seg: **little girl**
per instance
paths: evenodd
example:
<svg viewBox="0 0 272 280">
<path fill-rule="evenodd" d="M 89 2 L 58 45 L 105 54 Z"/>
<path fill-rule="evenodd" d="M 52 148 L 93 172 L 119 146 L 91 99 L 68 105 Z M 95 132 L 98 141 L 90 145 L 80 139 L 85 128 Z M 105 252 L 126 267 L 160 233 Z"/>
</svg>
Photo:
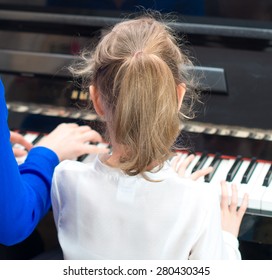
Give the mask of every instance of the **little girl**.
<svg viewBox="0 0 272 280">
<path fill-rule="evenodd" d="M 53 211 L 59 239 L 65 259 L 240 259 L 237 237 L 241 221 L 247 206 L 247 195 L 237 212 L 237 190 L 233 185 L 231 202 L 229 206 L 226 182 L 222 182 L 221 210 L 217 191 L 208 186 L 180 176 L 171 166 L 169 159 L 173 156 L 173 145 L 180 132 L 180 115 L 187 115 L 188 100 L 196 98 L 187 69 L 192 66 L 190 60 L 182 50 L 171 30 L 162 21 L 154 19 L 150 14 L 135 19 L 123 21 L 114 26 L 100 41 L 96 48 L 91 54 L 82 56 L 82 61 L 71 70 L 88 85 L 92 101 L 97 114 L 106 122 L 109 139 L 112 149 L 112 154 L 96 155 L 88 164 L 72 161 L 65 161 L 56 168 L 53 180 L 52 195 Z"/>
</svg>

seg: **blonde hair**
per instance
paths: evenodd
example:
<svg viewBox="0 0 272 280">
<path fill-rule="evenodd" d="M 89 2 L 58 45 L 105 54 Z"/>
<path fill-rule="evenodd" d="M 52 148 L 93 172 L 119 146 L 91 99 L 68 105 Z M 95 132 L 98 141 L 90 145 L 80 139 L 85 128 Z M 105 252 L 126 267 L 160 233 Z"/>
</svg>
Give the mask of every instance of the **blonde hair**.
<svg viewBox="0 0 272 280">
<path fill-rule="evenodd" d="M 188 113 L 191 109 L 192 101 L 198 95 L 188 71 L 192 64 L 187 55 L 183 52 L 173 32 L 166 24 L 149 14 L 133 19 L 124 21 L 117 24 L 106 34 L 102 38 L 95 49 L 89 54 L 83 53 L 81 62 L 70 68 L 73 74 L 80 77 L 87 86 L 94 85 L 100 94 L 104 111 L 106 112 L 105 117 L 108 129 L 115 142 L 125 147 L 126 154 L 121 158 L 118 166 L 129 175 L 144 174 L 150 164 L 156 162 L 160 167 L 172 154 L 171 148 L 180 132 L 180 120 L 182 116 L 189 117 Z M 186 92 L 181 111 L 178 110 L 177 86 L 181 83 L 186 83 Z"/>
</svg>

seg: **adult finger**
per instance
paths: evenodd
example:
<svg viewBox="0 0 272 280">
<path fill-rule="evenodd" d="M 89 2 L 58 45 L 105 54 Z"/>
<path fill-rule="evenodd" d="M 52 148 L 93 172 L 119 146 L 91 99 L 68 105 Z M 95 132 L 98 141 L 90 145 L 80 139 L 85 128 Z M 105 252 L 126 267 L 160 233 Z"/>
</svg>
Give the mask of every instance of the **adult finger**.
<svg viewBox="0 0 272 280">
<path fill-rule="evenodd" d="M 21 145 L 27 149 L 28 150 L 30 150 L 33 146 L 32 144 L 27 141 L 26 140 L 22 135 L 16 132 L 10 131 L 10 140 L 12 143 L 16 143 Z"/>
<path fill-rule="evenodd" d="M 92 128 L 90 126 L 86 125 L 82 125 L 78 127 L 77 130 L 82 133 L 87 132 L 92 130 Z"/>
<path fill-rule="evenodd" d="M 110 151 L 110 149 L 102 146 L 89 144 L 90 145 L 83 145 L 82 150 L 82 154 L 87 154 L 98 153 L 96 154 L 101 153 L 109 153 Z"/>
<path fill-rule="evenodd" d="M 93 130 L 88 130 L 90 131 L 87 131 L 81 134 L 80 139 L 84 142 L 101 142 L 103 141 L 102 137 L 97 131 Z"/>
</svg>

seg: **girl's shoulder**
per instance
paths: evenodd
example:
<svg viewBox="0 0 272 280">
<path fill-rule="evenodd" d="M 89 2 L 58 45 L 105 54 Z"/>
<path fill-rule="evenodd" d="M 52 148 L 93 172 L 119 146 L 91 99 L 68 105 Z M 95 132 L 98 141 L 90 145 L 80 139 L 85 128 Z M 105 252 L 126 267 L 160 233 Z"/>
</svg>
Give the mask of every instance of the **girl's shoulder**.
<svg viewBox="0 0 272 280">
<path fill-rule="evenodd" d="M 65 160 L 59 163 L 55 170 L 59 172 L 59 171 L 63 171 L 67 170 L 71 171 L 75 170 L 84 170 L 89 168 L 95 163 L 97 155 L 95 154 L 90 154 L 83 160 L 76 159 L 74 160 Z"/>
<path fill-rule="evenodd" d="M 198 203 L 205 204 L 207 205 L 211 203 L 216 203 L 219 201 L 220 197 L 220 184 L 216 185 L 209 184 L 202 181 L 201 178 L 199 180 L 195 181 L 188 178 L 179 177 L 178 175 L 174 175 L 169 178 L 168 179 L 166 184 L 170 187 L 168 188 L 173 188 L 173 190 L 176 194 L 180 194 L 181 195 L 190 201 L 198 201 Z"/>
</svg>

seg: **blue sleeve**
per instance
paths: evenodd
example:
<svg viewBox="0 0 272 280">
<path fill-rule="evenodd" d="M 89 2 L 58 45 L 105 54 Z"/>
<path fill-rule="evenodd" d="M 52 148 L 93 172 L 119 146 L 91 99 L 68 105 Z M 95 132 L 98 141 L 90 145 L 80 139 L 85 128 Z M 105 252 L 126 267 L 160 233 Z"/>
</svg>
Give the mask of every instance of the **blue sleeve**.
<svg viewBox="0 0 272 280">
<path fill-rule="evenodd" d="M 38 147 L 34 148 L 30 151 L 26 160 L 22 165 L 18 166 L 14 156 L 10 142 L 10 134 L 7 122 L 7 110 L 4 95 L 4 88 L 0 79 L 0 243 L 6 245 L 12 245 L 21 241 L 30 235 L 37 225 L 40 220 L 47 212 L 51 206 L 50 195 L 51 182 L 55 166 L 59 163 L 57 155 L 52 151 L 44 147 Z"/>
</svg>

